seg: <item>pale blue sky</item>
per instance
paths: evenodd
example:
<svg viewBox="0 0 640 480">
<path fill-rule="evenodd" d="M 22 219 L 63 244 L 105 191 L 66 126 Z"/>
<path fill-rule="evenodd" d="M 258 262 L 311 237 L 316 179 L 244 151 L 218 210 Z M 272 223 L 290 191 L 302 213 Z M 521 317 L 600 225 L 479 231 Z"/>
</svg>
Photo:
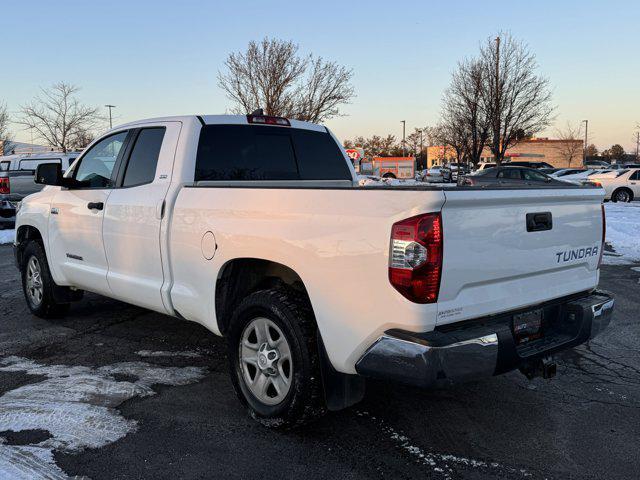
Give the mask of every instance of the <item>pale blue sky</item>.
<svg viewBox="0 0 640 480">
<path fill-rule="evenodd" d="M 442 92 L 457 61 L 476 52 L 480 41 L 503 29 L 526 41 L 537 55 L 541 71 L 552 82 L 559 124 L 589 118 L 590 138 L 601 148 L 617 142 L 631 150 L 635 126 L 640 120 L 640 60 L 638 36 L 640 1 L 460 1 L 438 2 L 416 1 L 361 1 L 283 2 L 278 0 L 209 2 L 201 1 L 24 1 L 3 2 L 1 36 L 3 64 L 0 80 L 0 98 L 12 113 L 37 93 L 39 87 L 66 80 L 82 87 L 81 100 L 92 105 L 116 104 L 117 123 L 153 116 L 199 113 L 223 113 L 230 103 L 217 86 L 216 75 L 228 52 L 243 49 L 249 41 L 267 35 L 298 42 L 303 52 L 311 52 L 353 68 L 357 99 L 342 109 L 346 116 L 326 122 L 341 139 L 364 135 L 392 133 L 401 136 L 401 120 L 407 120 L 407 128 L 436 124 Z M 14 128 L 18 139 L 29 141 L 29 134 Z"/>
</svg>

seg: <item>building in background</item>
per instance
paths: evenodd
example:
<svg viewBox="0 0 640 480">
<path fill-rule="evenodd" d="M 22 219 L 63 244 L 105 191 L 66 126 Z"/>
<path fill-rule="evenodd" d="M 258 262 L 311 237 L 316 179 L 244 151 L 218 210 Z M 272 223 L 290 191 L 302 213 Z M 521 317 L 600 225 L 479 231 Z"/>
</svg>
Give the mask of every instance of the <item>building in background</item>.
<svg viewBox="0 0 640 480">
<path fill-rule="evenodd" d="M 544 138 L 531 138 L 520 142 L 508 149 L 505 155 L 505 160 L 516 159 L 520 161 L 547 162 L 557 168 L 568 168 L 573 167 L 578 168 L 583 165 L 583 140 L 564 140 Z M 449 162 L 457 162 L 457 156 L 454 148 L 450 146 L 435 146 L 427 148 L 427 164 L 429 168 L 433 165 L 442 165 Z M 493 155 L 488 147 L 484 148 L 481 161 L 486 162 L 494 161 Z"/>
</svg>

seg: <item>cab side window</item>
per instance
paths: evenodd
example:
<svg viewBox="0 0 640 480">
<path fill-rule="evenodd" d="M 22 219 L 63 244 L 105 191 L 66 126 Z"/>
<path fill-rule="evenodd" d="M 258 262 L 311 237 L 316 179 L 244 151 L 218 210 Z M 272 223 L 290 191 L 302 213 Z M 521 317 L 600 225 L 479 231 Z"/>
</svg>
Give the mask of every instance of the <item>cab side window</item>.
<svg viewBox="0 0 640 480">
<path fill-rule="evenodd" d="M 128 187 L 146 184 L 153 182 L 156 172 L 157 164 L 165 132 L 165 127 L 160 127 L 156 128 L 147 128 L 140 131 L 136 139 L 127 164 L 122 184 L 123 187 Z"/>
<path fill-rule="evenodd" d="M 112 173 L 117 159 L 122 149 L 129 131 L 123 131 L 110 136 L 96 143 L 82 158 L 79 165 L 75 169 L 75 180 L 79 181 L 81 188 L 113 188 Z"/>
<path fill-rule="evenodd" d="M 630 180 L 636 181 L 634 180 L 640 180 L 640 170 L 636 170 L 630 177 Z"/>
</svg>

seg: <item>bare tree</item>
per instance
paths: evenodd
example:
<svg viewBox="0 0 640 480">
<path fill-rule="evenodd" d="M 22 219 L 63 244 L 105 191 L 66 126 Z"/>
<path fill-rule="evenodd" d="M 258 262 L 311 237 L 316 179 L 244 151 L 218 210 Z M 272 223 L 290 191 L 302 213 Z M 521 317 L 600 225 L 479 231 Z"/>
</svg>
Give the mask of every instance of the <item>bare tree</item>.
<svg viewBox="0 0 640 480">
<path fill-rule="evenodd" d="M 589 157 L 593 157 L 598 155 L 599 151 L 595 144 L 589 144 L 586 149 L 586 156 Z"/>
<path fill-rule="evenodd" d="M 512 146 L 523 136 L 531 136 L 547 127 L 553 119 L 554 108 L 551 102 L 551 94 L 548 80 L 536 73 L 538 65 L 535 56 L 524 43 L 515 39 L 509 34 L 503 34 L 495 39 L 489 39 L 480 47 L 480 61 L 485 72 L 483 90 L 491 119 L 491 136 L 489 144 L 498 164 L 503 160 L 507 149 Z"/>
<path fill-rule="evenodd" d="M 94 133 L 89 130 L 79 129 L 72 134 L 69 141 L 69 148 L 73 150 L 82 150 L 85 148 L 96 138 Z"/>
<path fill-rule="evenodd" d="M 456 151 L 459 161 L 463 156 L 476 165 L 478 164 L 490 133 L 491 121 L 490 109 L 485 92 L 486 84 L 486 72 L 481 61 L 477 60 L 466 60 L 459 63 L 457 69 L 453 74 L 451 83 L 444 95 L 441 116 L 442 120 L 440 130 Z"/>
<path fill-rule="evenodd" d="M 21 107 L 21 116 L 16 123 L 33 130 L 37 137 L 51 146 L 60 149 L 65 152 L 71 148 L 79 136 L 83 136 L 95 129 L 101 119 L 97 108 L 81 104 L 77 97 L 78 87 L 60 81 L 48 89 L 42 89 L 41 96 L 35 98 L 32 102 Z"/>
<path fill-rule="evenodd" d="M 2 155 L 6 152 L 10 151 L 12 143 L 11 138 L 11 133 L 9 129 L 10 120 L 10 116 L 7 111 L 5 103 L 0 103 L 0 155 Z"/>
<path fill-rule="evenodd" d="M 556 143 L 556 149 L 558 153 L 565 161 L 570 169 L 572 161 L 579 158 L 582 159 L 583 151 L 583 143 L 580 137 L 581 130 L 579 125 L 581 124 L 573 125 L 569 122 L 567 122 L 565 127 L 556 129 L 556 136 L 561 142 Z"/>
<path fill-rule="evenodd" d="M 340 115 L 340 106 L 349 102 L 354 96 L 354 91 L 350 82 L 353 74 L 351 70 L 337 64 L 312 55 L 302 56 L 298 53 L 299 46 L 290 41 L 265 38 L 260 42 L 251 41 L 245 52 L 230 53 L 225 62 L 225 72 L 218 72 L 218 83 L 233 103 L 232 112 L 237 113 L 248 113 L 261 107 L 267 115 L 283 116 L 317 123 L 336 116 Z"/>
</svg>

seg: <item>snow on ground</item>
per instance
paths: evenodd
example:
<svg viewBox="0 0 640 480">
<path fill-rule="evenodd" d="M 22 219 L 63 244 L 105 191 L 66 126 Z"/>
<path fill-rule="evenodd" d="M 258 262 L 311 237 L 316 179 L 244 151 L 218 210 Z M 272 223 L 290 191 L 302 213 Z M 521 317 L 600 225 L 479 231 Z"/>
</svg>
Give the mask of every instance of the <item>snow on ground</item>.
<svg viewBox="0 0 640 480">
<path fill-rule="evenodd" d="M 13 229 L 9 230 L 0 230 L 0 244 L 8 244 L 13 242 L 15 237 L 15 231 L 16 230 Z"/>
<path fill-rule="evenodd" d="M 612 203 L 610 202 L 605 204 L 606 218 L 606 242 L 613 250 L 613 252 L 605 252 L 603 260 L 605 264 L 616 265 L 626 265 L 636 263 L 640 263 L 640 202 L 624 203 Z"/>
<path fill-rule="evenodd" d="M 33 430 L 43 430 L 48 433 L 47 438 L 25 445 L 10 445 L 4 436 L 0 436 L 0 478 L 22 480 L 46 479 L 51 480 L 66 480 L 70 478 L 55 463 L 54 452 L 74 453 L 89 448 L 99 448 L 110 444 L 137 430 L 138 424 L 135 420 L 126 418 L 116 409 L 120 404 L 134 397 L 147 397 L 155 394 L 154 385 L 180 386 L 197 382 L 203 378 L 206 372 L 202 367 L 164 367 L 142 362 L 124 362 L 98 367 L 40 364 L 30 359 L 18 357 L 0 358 L 0 372 L 17 372 L 36 376 L 34 381 L 5 392 L 0 398 L 0 431 L 19 432 Z"/>
<path fill-rule="evenodd" d="M 359 186 L 373 187 L 378 186 L 428 186 L 451 187 L 455 187 L 456 183 L 429 182 L 412 179 L 379 178 L 381 177 L 362 175 L 357 176 Z"/>
</svg>

